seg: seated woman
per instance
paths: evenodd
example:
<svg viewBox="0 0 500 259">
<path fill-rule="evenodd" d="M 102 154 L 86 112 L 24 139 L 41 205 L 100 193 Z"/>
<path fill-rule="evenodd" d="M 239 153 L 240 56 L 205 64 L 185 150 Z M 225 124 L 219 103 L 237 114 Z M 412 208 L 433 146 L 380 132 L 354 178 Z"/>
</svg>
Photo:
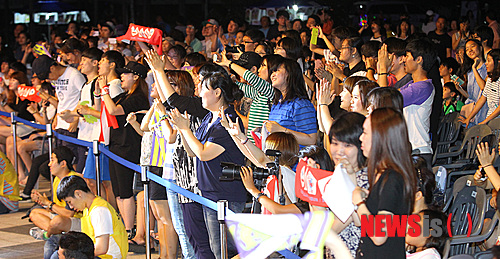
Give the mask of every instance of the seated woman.
<svg viewBox="0 0 500 259">
<path fill-rule="evenodd" d="M 36 150 L 47 150 L 48 146 L 46 147 L 47 142 L 44 142 L 44 138 L 45 132 L 37 132 L 38 133 L 30 134 L 28 138 L 22 139 L 18 137 L 16 141 L 17 145 L 18 159 L 20 158 L 24 164 L 26 168 L 30 169 L 32 165 L 32 152 Z M 31 102 L 27 108 L 27 111 L 32 114 L 38 124 L 44 125 L 50 123 L 53 119 L 56 113 L 56 106 L 48 102 L 45 97 L 40 103 Z M 49 82 L 45 82 L 41 84 L 39 91 L 41 96 L 55 96 L 55 90 Z M 6 147 L 7 155 L 10 161 L 14 161 L 14 153 L 13 136 L 11 135 L 6 138 Z M 19 180 L 20 185 L 26 185 L 28 178 Z M 38 173 L 35 178 L 38 179 Z M 29 192 L 26 197 L 28 199 Z"/>
<path fill-rule="evenodd" d="M 439 259 L 443 256 L 443 252 L 445 245 L 446 241 L 448 238 L 447 228 L 444 227 L 440 229 L 443 231 L 441 235 L 437 237 L 431 235 L 427 236 L 424 236 L 424 232 L 431 233 L 432 230 L 430 229 L 424 231 L 423 229 L 418 237 L 413 237 L 407 234 L 405 239 L 409 249 L 406 251 L 408 252 L 406 258 L 417 259 Z M 424 209 L 418 213 L 420 217 L 420 221 L 416 223 L 421 227 L 425 226 L 423 221 L 424 217 L 430 222 L 436 219 L 442 222 L 446 222 L 447 218 L 446 214 L 445 214 L 439 210 Z"/>
<path fill-rule="evenodd" d="M 0 110 L 6 112 L 17 112 L 17 116 L 23 119 L 30 121 L 35 121 L 35 119 L 31 113 L 27 109 L 31 102 L 27 99 L 21 100 L 18 93 L 18 87 L 21 85 L 28 85 L 28 79 L 25 73 L 19 71 L 13 73 L 9 81 L 9 90 L 14 92 L 15 96 L 11 102 L 7 102 L 4 106 L 0 106 Z M 18 123 L 17 131 L 17 135 L 21 138 L 25 138 L 29 136 L 35 129 L 31 127 L 25 125 L 21 123 Z M 5 145 L 6 143 L 6 139 L 10 136 L 12 136 L 12 130 L 10 126 L 0 126 L 0 144 Z M 18 175 L 20 181 L 25 181 L 27 176 L 23 169 L 21 164 L 19 164 Z"/>
</svg>

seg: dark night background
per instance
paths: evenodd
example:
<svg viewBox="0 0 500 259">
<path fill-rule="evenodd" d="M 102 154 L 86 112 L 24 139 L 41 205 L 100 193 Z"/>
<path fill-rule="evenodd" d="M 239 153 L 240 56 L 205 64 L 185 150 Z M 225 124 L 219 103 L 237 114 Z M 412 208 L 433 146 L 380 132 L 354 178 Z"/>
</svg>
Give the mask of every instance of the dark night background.
<svg viewBox="0 0 500 259">
<path fill-rule="evenodd" d="M 290 6 L 294 4 L 306 3 L 310 1 L 277 0 L 157 0 L 60 0 L 55 5 L 63 9 L 67 8 L 86 11 L 91 20 L 90 25 L 94 25 L 98 22 L 114 19 L 117 23 L 127 25 L 130 21 L 141 25 L 152 26 L 157 16 L 161 15 L 164 21 L 175 26 L 175 22 L 180 17 L 200 23 L 207 18 L 215 18 L 224 26 L 229 16 L 236 16 L 244 18 L 246 7 L 257 7 L 272 3 L 280 3 Z M 48 6 L 49 2 L 56 2 L 58 1 L 14 0 L 0 0 L 0 32 L 10 34 L 12 30 L 12 23 L 14 19 L 14 12 L 20 12 L 24 13 L 37 12 Z M 433 0 L 421 0 L 417 1 L 408 1 L 420 7 L 419 13 L 429 9 L 448 18 L 460 18 L 461 1 L 453 0 L 440 0 L 438 4 Z M 356 13 L 353 3 L 358 1 L 347 0 L 339 1 L 314 0 L 318 4 L 332 7 L 334 14 L 334 20 L 337 25 L 349 25 L 349 14 L 355 15 Z M 489 9 L 500 10 L 500 1 L 478 1 L 478 23 L 483 22 L 485 11 Z M 32 23 L 28 31 L 36 38 L 36 34 L 47 30 L 42 26 Z"/>
</svg>

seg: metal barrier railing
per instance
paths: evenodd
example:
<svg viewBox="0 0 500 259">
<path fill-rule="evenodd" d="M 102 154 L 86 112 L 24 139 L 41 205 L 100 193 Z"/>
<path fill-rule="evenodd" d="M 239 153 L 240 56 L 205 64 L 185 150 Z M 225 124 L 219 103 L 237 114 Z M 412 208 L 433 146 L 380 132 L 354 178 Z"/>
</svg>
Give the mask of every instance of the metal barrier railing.
<svg viewBox="0 0 500 259">
<path fill-rule="evenodd" d="M 101 180 L 100 171 L 99 157 L 101 153 L 118 163 L 130 169 L 141 173 L 141 181 L 144 187 L 144 193 L 145 221 L 146 233 L 150 233 L 149 218 L 149 192 L 149 181 L 152 180 L 163 186 L 168 190 L 171 190 L 218 212 L 218 219 L 220 224 L 221 238 L 221 254 L 223 259 L 227 258 L 227 244 L 226 227 L 224 223 L 225 215 L 235 213 L 228 208 L 228 202 L 224 200 L 218 201 L 217 203 L 213 201 L 193 193 L 148 171 L 146 167 L 135 164 L 113 153 L 107 149 L 97 140 L 90 142 L 81 140 L 60 134 L 52 130 L 52 124 L 43 125 L 31 122 L 21 118 L 17 117 L 15 112 L 9 113 L 0 111 L 0 116 L 10 117 L 15 149 L 15 166 L 16 174 L 18 169 L 17 154 L 17 123 L 21 122 L 26 125 L 38 129 L 47 131 L 49 155 L 49 161 L 51 158 L 53 137 L 77 145 L 92 148 L 95 157 L 96 169 L 96 176 L 97 192 L 99 196 L 101 195 L 100 184 Z M 277 251 L 287 258 L 299 259 L 300 257 L 288 250 Z M 151 246 L 150 239 L 146 237 L 146 257 L 150 259 L 151 255 L 150 250 Z M 52 189 L 53 180 L 50 176 L 51 183 L 50 188 Z"/>
</svg>

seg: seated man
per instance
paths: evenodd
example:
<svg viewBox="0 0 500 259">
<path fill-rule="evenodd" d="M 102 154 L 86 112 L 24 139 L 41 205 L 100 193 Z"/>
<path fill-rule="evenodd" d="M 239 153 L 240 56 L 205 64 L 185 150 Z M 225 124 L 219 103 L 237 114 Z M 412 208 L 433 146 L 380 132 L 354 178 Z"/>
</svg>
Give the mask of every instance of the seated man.
<svg viewBox="0 0 500 259">
<path fill-rule="evenodd" d="M 57 198 L 66 202 L 72 209 L 83 212 L 83 216 L 81 220 L 81 226 L 82 232 L 88 235 L 94 243 L 94 256 L 102 258 L 126 258 L 128 251 L 128 237 L 123 223 L 119 215 L 109 203 L 100 197 L 93 194 L 88 187 L 86 183 L 81 177 L 75 176 L 69 176 L 62 179 L 57 191 Z"/>
<path fill-rule="evenodd" d="M 33 201 L 44 207 L 45 208 L 37 208 L 32 210 L 29 216 L 31 221 L 37 226 L 30 230 L 30 235 L 39 240 L 47 240 L 51 235 L 71 231 L 80 231 L 80 220 L 81 214 L 75 214 L 75 212 L 67 207 L 65 202 L 58 199 L 56 191 L 62 178 L 71 175 L 80 175 L 72 170 L 72 161 L 74 160 L 74 156 L 71 150 L 63 145 L 54 149 L 51 155 L 51 160 L 49 164 L 50 172 L 54 176 L 53 185 L 52 202 L 45 194 L 41 195 L 36 189 L 32 191 L 31 197 Z"/>
<path fill-rule="evenodd" d="M 81 258 L 88 259 L 94 259 L 94 245 L 92 241 L 86 234 L 79 232 L 70 231 L 70 232 L 63 234 L 60 239 L 59 243 L 59 247 L 56 258 L 57 257 L 60 259 L 77 259 Z"/>
</svg>

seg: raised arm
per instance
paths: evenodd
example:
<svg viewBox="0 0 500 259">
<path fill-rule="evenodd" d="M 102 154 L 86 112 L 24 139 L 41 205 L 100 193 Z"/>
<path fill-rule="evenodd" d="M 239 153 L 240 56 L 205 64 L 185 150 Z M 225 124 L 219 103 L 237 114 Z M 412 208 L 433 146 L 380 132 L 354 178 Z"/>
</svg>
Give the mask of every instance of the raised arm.
<svg viewBox="0 0 500 259">
<path fill-rule="evenodd" d="M 204 145 L 199 141 L 191 130 L 189 126 L 189 121 L 187 118 L 187 112 L 183 115 L 176 109 L 171 111 L 169 119 L 170 123 L 176 126 L 183 136 L 185 140 L 185 142 L 189 147 L 192 152 L 202 161 L 208 161 L 214 159 L 225 151 L 224 147 L 214 143 L 207 141 Z"/>
</svg>

